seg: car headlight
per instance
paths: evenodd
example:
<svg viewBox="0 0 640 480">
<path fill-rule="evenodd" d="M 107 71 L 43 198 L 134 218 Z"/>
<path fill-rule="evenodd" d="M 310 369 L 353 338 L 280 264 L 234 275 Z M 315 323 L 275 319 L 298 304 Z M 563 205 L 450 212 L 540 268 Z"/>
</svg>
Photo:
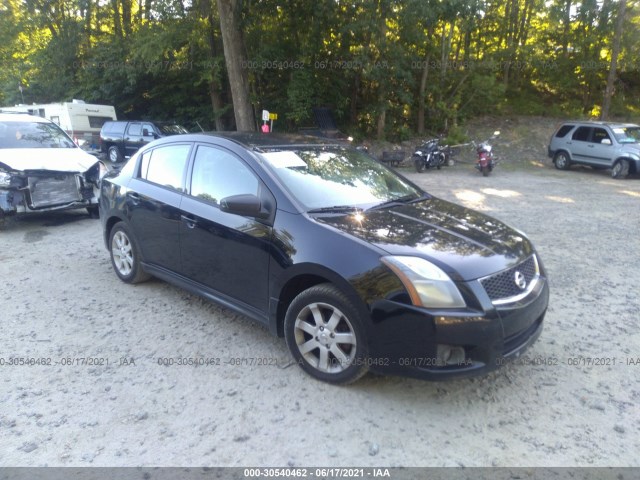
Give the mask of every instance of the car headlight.
<svg viewBox="0 0 640 480">
<path fill-rule="evenodd" d="M 429 308 L 461 308 L 467 306 L 455 284 L 445 272 L 432 263 L 422 258 L 410 256 L 387 256 L 380 258 L 382 262 L 390 268 L 400 279 L 409 293 L 413 305 Z"/>
<path fill-rule="evenodd" d="M 11 175 L 7 173 L 0 171 L 0 186 L 2 186 L 9 187 L 11 182 Z"/>
</svg>

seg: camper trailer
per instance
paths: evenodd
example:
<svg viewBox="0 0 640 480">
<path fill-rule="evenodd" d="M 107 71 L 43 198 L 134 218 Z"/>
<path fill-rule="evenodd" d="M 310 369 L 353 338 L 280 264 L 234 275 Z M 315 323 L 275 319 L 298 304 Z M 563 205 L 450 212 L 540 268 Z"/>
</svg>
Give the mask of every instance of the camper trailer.
<svg viewBox="0 0 640 480">
<path fill-rule="evenodd" d="M 116 120 L 116 114 L 113 106 L 93 104 L 88 104 L 81 100 L 75 100 L 68 102 L 47 104 L 17 105 L 13 107 L 1 107 L 2 111 L 6 112 L 10 111 L 27 113 L 45 118 L 57 124 L 71 136 L 77 144 L 87 151 L 99 151 L 99 136 L 102 125 L 107 121 Z"/>
</svg>

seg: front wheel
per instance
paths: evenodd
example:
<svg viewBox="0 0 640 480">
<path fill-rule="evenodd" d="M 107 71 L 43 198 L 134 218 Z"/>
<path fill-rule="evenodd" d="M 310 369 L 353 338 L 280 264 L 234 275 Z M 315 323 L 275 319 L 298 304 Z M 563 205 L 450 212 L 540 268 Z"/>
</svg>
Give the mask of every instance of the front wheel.
<svg viewBox="0 0 640 480">
<path fill-rule="evenodd" d="M 118 277 L 126 283 L 135 284 L 148 280 L 151 276 L 144 271 L 140 262 L 140 255 L 138 247 L 128 228 L 123 222 L 118 222 L 112 229 L 110 233 L 109 244 L 109 248 L 113 267 Z"/>
<path fill-rule="evenodd" d="M 339 290 L 331 284 L 321 284 L 303 291 L 292 302 L 287 311 L 284 326 L 286 341 L 293 357 L 304 371 L 315 378 L 333 384 L 346 384 L 354 382 L 368 371 L 366 342 L 361 318 L 352 302 Z"/>
<path fill-rule="evenodd" d="M 423 157 L 414 157 L 414 166 L 416 170 L 418 173 L 422 173 L 425 169 L 425 163 L 422 158 Z"/>
<path fill-rule="evenodd" d="M 488 177 L 491 170 L 489 166 L 484 166 L 482 167 L 481 168 L 481 172 L 484 177 Z"/>
<path fill-rule="evenodd" d="M 613 166 L 611 174 L 612 178 L 618 179 L 622 179 L 627 177 L 629 173 L 630 164 L 627 160 L 622 159 L 617 161 Z"/>
<path fill-rule="evenodd" d="M 565 152 L 559 152 L 555 155 L 554 159 L 554 163 L 556 168 L 560 170 L 567 170 L 570 166 L 570 160 L 568 154 Z"/>
</svg>

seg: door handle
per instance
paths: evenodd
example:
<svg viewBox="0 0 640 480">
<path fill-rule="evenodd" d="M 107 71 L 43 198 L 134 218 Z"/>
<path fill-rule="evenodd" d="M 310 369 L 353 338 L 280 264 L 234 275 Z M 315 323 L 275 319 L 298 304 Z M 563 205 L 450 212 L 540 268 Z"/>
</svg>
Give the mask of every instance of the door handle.
<svg viewBox="0 0 640 480">
<path fill-rule="evenodd" d="M 184 215 L 181 215 L 181 220 L 185 222 L 188 228 L 193 229 L 197 226 L 198 222 L 193 217 Z"/>
</svg>

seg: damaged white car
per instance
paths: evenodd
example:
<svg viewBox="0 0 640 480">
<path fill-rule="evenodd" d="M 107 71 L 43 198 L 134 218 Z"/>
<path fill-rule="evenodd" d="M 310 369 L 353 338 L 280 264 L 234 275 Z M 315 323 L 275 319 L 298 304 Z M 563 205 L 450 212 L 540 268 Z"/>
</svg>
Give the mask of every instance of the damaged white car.
<svg viewBox="0 0 640 480">
<path fill-rule="evenodd" d="M 92 217 L 98 217 L 98 202 L 100 181 L 107 170 L 104 164 L 78 147 L 62 129 L 52 122 L 43 118 L 24 114 L 8 113 L 0 113 L 0 220 L 6 216 L 66 209 L 86 208 Z"/>
</svg>

